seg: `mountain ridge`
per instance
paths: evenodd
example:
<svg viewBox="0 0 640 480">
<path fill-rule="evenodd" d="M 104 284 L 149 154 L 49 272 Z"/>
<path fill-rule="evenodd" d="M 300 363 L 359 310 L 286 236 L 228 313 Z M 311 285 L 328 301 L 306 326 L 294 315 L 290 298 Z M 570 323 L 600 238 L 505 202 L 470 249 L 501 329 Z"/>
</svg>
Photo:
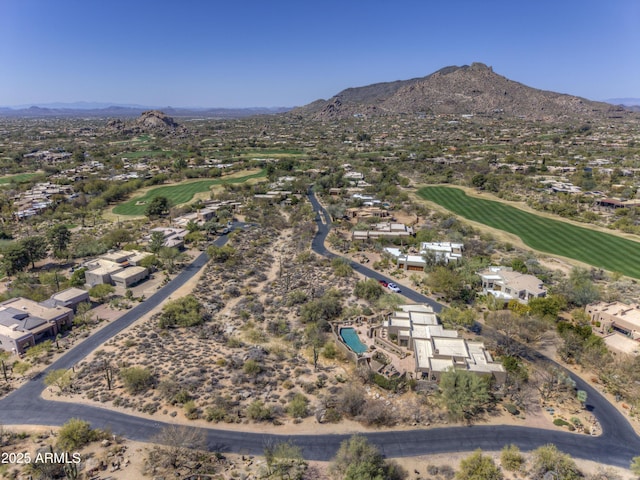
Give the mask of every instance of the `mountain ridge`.
<svg viewBox="0 0 640 480">
<path fill-rule="evenodd" d="M 347 88 L 327 100 L 319 100 L 292 110 L 290 114 L 310 117 L 319 120 L 328 120 L 353 116 L 371 116 L 405 114 L 462 114 L 515 117 L 537 120 L 557 120 L 570 118 L 617 117 L 631 114 L 629 109 L 603 102 L 598 102 L 575 96 L 533 88 L 495 73 L 492 67 L 477 62 L 470 65 L 445 67 L 424 77 L 398 81 L 377 83 L 361 87 Z"/>
</svg>

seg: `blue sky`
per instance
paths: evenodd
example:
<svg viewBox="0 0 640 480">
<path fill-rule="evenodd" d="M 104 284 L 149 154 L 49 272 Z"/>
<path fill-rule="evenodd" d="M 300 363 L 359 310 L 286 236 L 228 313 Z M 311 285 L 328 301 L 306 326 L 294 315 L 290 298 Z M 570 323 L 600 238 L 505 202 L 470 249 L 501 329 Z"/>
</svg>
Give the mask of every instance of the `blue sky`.
<svg viewBox="0 0 640 480">
<path fill-rule="evenodd" d="M 464 65 L 477 61 L 492 66 L 495 72 L 532 87 L 572 94 L 596 100 L 619 97 L 640 97 L 640 0 L 557 0 L 553 1 L 483 0 L 297 0 L 293 1 L 145 0 L 0 0 L 0 106 L 82 101 L 168 106 L 240 107 L 302 105 L 320 98 L 328 98 L 345 88 L 423 76 L 449 65 Z"/>
</svg>

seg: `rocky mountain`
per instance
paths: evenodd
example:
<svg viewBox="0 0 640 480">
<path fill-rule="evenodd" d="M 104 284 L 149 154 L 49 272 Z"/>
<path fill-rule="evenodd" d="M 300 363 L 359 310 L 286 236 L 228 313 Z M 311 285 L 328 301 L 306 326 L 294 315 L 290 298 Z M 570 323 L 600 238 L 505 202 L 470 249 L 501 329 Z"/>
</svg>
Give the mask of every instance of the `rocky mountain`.
<svg viewBox="0 0 640 480">
<path fill-rule="evenodd" d="M 425 77 L 346 89 L 328 100 L 320 100 L 293 110 L 292 114 L 312 117 L 316 119 L 330 119 L 354 116 L 369 116 L 399 114 L 466 114 L 490 116 L 517 117 L 535 120 L 559 120 L 564 118 L 617 117 L 631 114 L 622 107 L 602 102 L 595 102 L 583 98 L 532 88 L 495 73 L 492 68 L 480 63 L 474 63 L 469 66 L 449 66 Z"/>
<path fill-rule="evenodd" d="M 149 110 L 142 113 L 138 118 L 133 121 L 124 121 L 120 119 L 112 119 L 107 122 L 107 128 L 119 133 L 130 134 L 136 134 L 152 132 L 157 134 L 178 135 L 183 135 L 187 133 L 187 129 L 175 122 L 173 118 L 158 110 Z"/>
</svg>

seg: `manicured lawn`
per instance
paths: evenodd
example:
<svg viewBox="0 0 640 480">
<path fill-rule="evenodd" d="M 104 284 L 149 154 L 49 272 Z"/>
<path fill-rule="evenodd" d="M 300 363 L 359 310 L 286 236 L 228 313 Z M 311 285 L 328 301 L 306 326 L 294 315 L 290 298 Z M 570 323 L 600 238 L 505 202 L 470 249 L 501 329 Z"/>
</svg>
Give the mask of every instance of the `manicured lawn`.
<svg viewBox="0 0 640 480">
<path fill-rule="evenodd" d="M 20 174 L 4 176 L 0 177 L 0 184 L 17 183 L 25 182 L 33 177 L 42 174 L 40 173 L 24 173 Z"/>
<path fill-rule="evenodd" d="M 155 197 L 162 196 L 168 198 L 172 205 L 177 205 L 189 202 L 196 193 L 208 191 L 212 185 L 228 183 L 242 183 L 253 178 L 261 178 L 266 177 L 266 171 L 263 170 L 257 173 L 235 178 L 222 178 L 189 181 L 174 185 L 161 186 L 150 190 L 144 195 L 136 197 L 117 206 L 113 209 L 113 213 L 119 215 L 144 215 L 148 203 Z M 142 204 L 136 205 L 139 201 Z"/>
<path fill-rule="evenodd" d="M 564 222 L 536 215 L 498 202 L 467 196 L 462 189 L 435 186 L 422 188 L 417 192 L 420 197 L 438 204 L 452 212 L 466 218 L 519 236 L 526 245 L 537 250 L 578 260 L 596 267 L 615 272 L 619 272 L 631 277 L 640 278 L 640 243 L 617 236 L 580 227 Z"/>
</svg>

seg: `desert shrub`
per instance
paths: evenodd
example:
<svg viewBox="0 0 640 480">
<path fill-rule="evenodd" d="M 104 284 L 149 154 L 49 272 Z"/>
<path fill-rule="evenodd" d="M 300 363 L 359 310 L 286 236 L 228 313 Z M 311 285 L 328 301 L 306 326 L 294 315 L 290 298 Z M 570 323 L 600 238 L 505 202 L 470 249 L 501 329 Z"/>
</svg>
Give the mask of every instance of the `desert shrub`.
<svg viewBox="0 0 640 480">
<path fill-rule="evenodd" d="M 336 357 L 337 353 L 337 349 L 335 343 L 331 342 L 327 342 L 324 347 L 322 351 L 322 355 L 327 359 L 333 359 Z"/>
<path fill-rule="evenodd" d="M 507 470 L 515 472 L 521 470 L 525 463 L 525 458 L 521 453 L 519 448 L 512 444 L 507 446 L 502 449 L 500 459 L 502 467 Z"/>
<path fill-rule="evenodd" d="M 348 385 L 339 394 L 337 399 L 338 407 L 342 413 L 350 417 L 357 417 L 362 411 L 366 402 L 364 391 L 360 388 L 354 385 Z"/>
<path fill-rule="evenodd" d="M 244 363 L 243 368 L 243 372 L 247 375 L 253 376 L 257 376 L 261 371 L 262 369 L 260 365 L 257 361 L 250 359 Z"/>
<path fill-rule="evenodd" d="M 57 443 L 58 447 L 68 451 L 73 451 L 78 449 L 98 438 L 98 433 L 90 428 L 90 424 L 83 420 L 76 418 L 72 418 L 63 425 L 59 431 Z"/>
<path fill-rule="evenodd" d="M 247 408 L 247 416 L 251 419 L 257 421 L 265 421 L 271 419 L 273 416 L 273 412 L 271 408 L 267 406 L 260 400 L 254 400 Z"/>
<path fill-rule="evenodd" d="M 128 368 L 124 368 L 120 370 L 120 376 L 123 382 L 125 388 L 129 393 L 134 395 L 142 393 L 154 385 L 155 381 L 154 375 L 152 373 L 149 369 L 142 367 L 130 367 Z"/>
<path fill-rule="evenodd" d="M 517 415 L 519 414 L 519 410 L 518 409 L 514 404 L 510 403 L 506 403 L 505 402 L 504 407 L 511 415 Z"/>
<path fill-rule="evenodd" d="M 368 426 L 393 426 L 396 422 L 396 418 L 393 412 L 381 401 L 371 400 L 372 401 L 367 401 L 361 413 L 356 419 Z"/>
<path fill-rule="evenodd" d="M 166 303 L 160 316 L 159 323 L 159 328 L 182 327 L 189 327 L 202 324 L 205 319 L 205 313 L 203 308 L 199 301 L 192 294 Z"/>
<path fill-rule="evenodd" d="M 197 408 L 195 402 L 192 400 L 188 400 L 188 401 L 184 403 L 184 407 L 185 417 L 188 419 L 192 420 L 197 419 L 199 415 L 198 414 Z"/>
<path fill-rule="evenodd" d="M 363 298 L 370 302 L 374 302 L 380 298 L 385 292 L 379 282 L 374 279 L 369 279 L 357 282 L 354 291 L 355 296 L 358 298 Z"/>
<path fill-rule="evenodd" d="M 287 412 L 291 417 L 298 418 L 303 418 L 308 416 L 308 407 L 309 401 L 307 397 L 301 393 L 297 393 L 292 399 L 289 403 L 287 407 Z"/>
</svg>

